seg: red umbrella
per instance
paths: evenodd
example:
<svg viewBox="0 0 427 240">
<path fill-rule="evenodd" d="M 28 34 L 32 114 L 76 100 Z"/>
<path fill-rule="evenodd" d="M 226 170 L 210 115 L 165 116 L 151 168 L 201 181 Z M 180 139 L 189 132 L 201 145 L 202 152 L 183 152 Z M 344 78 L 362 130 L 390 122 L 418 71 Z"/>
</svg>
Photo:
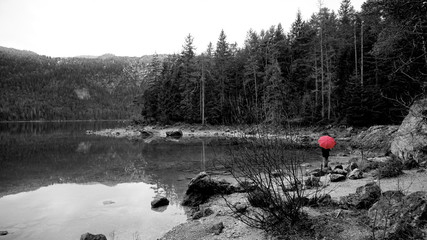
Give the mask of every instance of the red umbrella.
<svg viewBox="0 0 427 240">
<path fill-rule="evenodd" d="M 321 136 L 318 140 L 319 146 L 325 149 L 330 149 L 334 147 L 335 143 L 334 139 L 332 137 L 328 136 Z"/>
</svg>

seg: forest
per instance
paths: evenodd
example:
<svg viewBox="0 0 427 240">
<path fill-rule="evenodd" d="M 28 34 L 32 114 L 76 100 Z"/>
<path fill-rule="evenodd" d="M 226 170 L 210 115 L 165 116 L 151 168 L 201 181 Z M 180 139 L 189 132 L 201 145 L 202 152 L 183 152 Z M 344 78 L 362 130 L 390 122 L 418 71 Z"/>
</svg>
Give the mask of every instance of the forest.
<svg viewBox="0 0 427 240">
<path fill-rule="evenodd" d="M 289 33 L 285 33 L 281 24 L 259 32 L 249 30 L 243 47 L 238 49 L 237 44 L 227 42 L 226 33 L 222 30 L 214 48 L 211 43 L 202 54 L 196 56 L 191 34 L 186 37 L 181 53 L 170 56 L 162 62 L 154 58 L 149 67 L 150 73 L 145 80 L 143 94 L 137 98 L 143 120 L 150 122 L 172 123 L 177 122 L 223 124 L 267 124 L 282 125 L 291 123 L 306 124 L 330 123 L 365 126 L 375 124 L 388 124 L 399 123 L 408 111 L 408 107 L 416 100 L 426 96 L 427 78 L 427 2 L 420 0 L 369 0 L 364 3 L 360 12 L 355 11 L 349 0 L 342 0 L 338 14 L 323 6 L 307 20 L 302 19 L 301 14 L 297 13 Z"/>
<path fill-rule="evenodd" d="M 32 52 L 0 47 L 0 121 L 28 121 L 53 120 L 57 121 L 66 120 L 93 120 L 130 119 L 135 112 L 133 103 L 134 97 L 141 93 L 139 86 L 142 80 L 135 77 L 135 71 L 139 71 L 137 77 L 144 76 L 145 67 L 151 60 L 152 56 L 145 56 L 140 58 L 120 57 L 108 54 L 95 58 L 78 57 L 74 58 L 53 58 L 36 54 Z"/>
<path fill-rule="evenodd" d="M 0 120 L 58 120 L 81 119 L 120 119 L 132 117 L 140 122 L 167 124 L 179 122 L 209 124 L 270 124 L 280 126 L 288 124 L 341 124 L 357 126 L 399 123 L 407 113 L 410 105 L 416 100 L 427 97 L 427 2 L 422 0 L 366 0 L 359 12 L 355 11 L 350 0 L 343 0 L 337 14 L 323 5 L 308 19 L 303 19 L 298 12 L 289 32 L 285 32 L 280 23 L 258 32 L 249 29 L 243 46 L 228 42 L 226 33 L 222 30 L 215 45 L 211 43 L 197 56 L 191 33 L 184 40 L 182 51 L 178 54 L 145 56 L 140 58 L 117 57 L 108 55 L 94 59 L 78 58 L 50 58 L 29 52 L 0 48 L 0 85 L 1 89 Z"/>
</svg>

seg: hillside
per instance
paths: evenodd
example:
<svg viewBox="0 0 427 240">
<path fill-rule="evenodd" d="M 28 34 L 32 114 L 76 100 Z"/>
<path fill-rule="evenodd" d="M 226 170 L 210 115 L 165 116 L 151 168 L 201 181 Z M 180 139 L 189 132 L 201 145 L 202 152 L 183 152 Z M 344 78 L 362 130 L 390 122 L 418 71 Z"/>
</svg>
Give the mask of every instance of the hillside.
<svg viewBox="0 0 427 240">
<path fill-rule="evenodd" d="M 89 58 L 80 57 L 72 58 L 55 58 L 39 55 L 33 52 L 0 47 L 0 121 L 33 120 L 85 120 L 108 119 L 123 119 L 128 118 L 137 110 L 132 107 L 133 99 L 141 93 L 140 85 L 145 76 L 149 64 L 154 56 L 144 56 L 140 58 L 130 57 L 118 57 L 111 54 L 106 54 L 99 57 Z M 133 70 L 137 67 L 138 71 Z"/>
</svg>

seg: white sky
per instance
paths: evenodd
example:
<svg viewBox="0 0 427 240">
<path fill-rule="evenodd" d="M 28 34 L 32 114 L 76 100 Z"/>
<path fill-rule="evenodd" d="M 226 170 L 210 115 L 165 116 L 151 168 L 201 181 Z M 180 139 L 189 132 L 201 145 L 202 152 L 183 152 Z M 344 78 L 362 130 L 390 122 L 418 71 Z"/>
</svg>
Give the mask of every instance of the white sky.
<svg viewBox="0 0 427 240">
<path fill-rule="evenodd" d="M 110 53 L 120 56 L 139 56 L 157 53 L 162 54 L 181 52 L 186 35 L 191 34 L 194 38 L 194 44 L 197 53 L 204 52 L 211 41 L 215 48 L 221 29 L 224 29 L 229 43 L 237 42 L 238 46 L 242 48 L 248 30 L 252 29 L 258 32 L 262 29 L 266 30 L 271 26 L 281 23 L 286 33 L 295 19 L 299 8 L 304 19 L 309 19 L 312 14 L 318 11 L 318 0 L 0 0 L 0 46 L 33 51 L 39 54 L 55 57 L 69 57 L 83 55 L 99 55 Z M 337 12 L 342 0 L 323 0 L 323 5 Z M 351 0 L 355 9 L 359 10 L 364 0 Z"/>
</svg>

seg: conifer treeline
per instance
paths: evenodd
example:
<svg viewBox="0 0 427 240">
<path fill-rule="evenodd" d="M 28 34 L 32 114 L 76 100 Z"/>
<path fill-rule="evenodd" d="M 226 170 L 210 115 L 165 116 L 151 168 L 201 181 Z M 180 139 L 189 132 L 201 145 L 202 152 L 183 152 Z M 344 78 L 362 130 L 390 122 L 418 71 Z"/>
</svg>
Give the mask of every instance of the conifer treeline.
<svg viewBox="0 0 427 240">
<path fill-rule="evenodd" d="M 181 53 L 170 56 L 162 61 L 155 57 L 149 66 L 149 74 L 144 78 L 143 93 L 136 100 L 141 109 L 141 114 L 145 121 L 165 123 L 178 122 L 224 124 L 253 123 L 285 124 L 291 122 L 331 122 L 355 125 L 386 124 L 399 122 L 407 111 L 407 107 L 416 99 L 426 96 L 427 68 L 427 2 L 420 0 L 369 0 L 363 4 L 361 12 L 355 12 L 349 0 L 343 0 L 337 14 L 322 6 L 309 20 L 303 20 L 299 12 L 289 33 L 285 33 L 281 25 L 274 26 L 260 32 L 249 30 L 243 48 L 227 42 L 226 34 L 222 31 L 214 48 L 211 43 L 202 54 L 196 55 L 191 34 L 187 36 Z"/>
<path fill-rule="evenodd" d="M 0 47 L 0 121 L 57 120 L 95 120 L 118 119 L 129 119 L 134 112 L 132 105 L 135 96 L 141 93 L 141 81 L 140 76 L 144 75 L 145 65 L 152 60 L 144 57 L 138 59 L 127 57 L 117 57 L 109 55 L 89 59 L 83 58 L 51 58 L 30 52 Z M 133 68 L 134 64 L 141 67 Z"/>
</svg>

